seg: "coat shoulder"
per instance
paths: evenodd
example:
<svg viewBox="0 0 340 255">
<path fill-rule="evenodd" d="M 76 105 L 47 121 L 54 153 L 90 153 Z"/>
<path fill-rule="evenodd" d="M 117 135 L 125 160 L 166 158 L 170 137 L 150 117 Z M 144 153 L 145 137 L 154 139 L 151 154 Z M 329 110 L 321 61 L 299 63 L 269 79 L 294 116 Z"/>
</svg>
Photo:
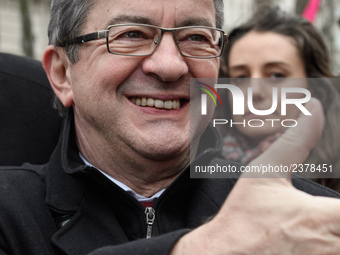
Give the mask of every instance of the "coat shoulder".
<svg viewBox="0 0 340 255">
<path fill-rule="evenodd" d="M 6 208 L 13 206 L 20 201 L 25 201 L 26 204 L 36 204 L 40 199 L 44 201 L 45 193 L 45 187 L 44 182 L 38 172 L 33 169 L 26 167 L 0 167 L 0 205 L 6 205 Z"/>
</svg>

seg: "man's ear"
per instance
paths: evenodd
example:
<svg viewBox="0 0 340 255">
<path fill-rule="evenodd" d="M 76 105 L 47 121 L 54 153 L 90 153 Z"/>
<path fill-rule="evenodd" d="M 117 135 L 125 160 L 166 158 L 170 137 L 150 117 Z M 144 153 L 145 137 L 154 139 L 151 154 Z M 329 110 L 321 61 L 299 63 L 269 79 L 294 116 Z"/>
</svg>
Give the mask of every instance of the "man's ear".
<svg viewBox="0 0 340 255">
<path fill-rule="evenodd" d="M 73 102 L 73 93 L 72 88 L 70 84 L 69 78 L 67 74 L 67 70 L 70 64 L 70 62 L 62 49 L 56 49 L 53 45 L 49 45 L 46 49 L 44 53 L 42 61 L 43 67 L 45 71 L 56 96 L 58 97 L 65 107 L 70 107 Z"/>
</svg>

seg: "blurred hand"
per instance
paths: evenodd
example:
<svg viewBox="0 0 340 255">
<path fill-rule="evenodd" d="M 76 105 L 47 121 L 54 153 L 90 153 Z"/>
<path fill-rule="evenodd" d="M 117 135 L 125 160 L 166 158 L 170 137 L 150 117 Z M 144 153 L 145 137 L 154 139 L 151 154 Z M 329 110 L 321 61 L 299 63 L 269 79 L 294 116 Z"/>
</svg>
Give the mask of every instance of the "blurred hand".
<svg viewBox="0 0 340 255">
<path fill-rule="evenodd" d="M 261 254 L 283 254 L 287 255 L 340 254 L 340 200 L 329 198 L 312 196 L 296 189 L 292 186 L 289 173 L 282 172 L 264 176 L 260 174 L 246 174 L 242 175 L 217 215 L 209 222 L 194 230 L 180 239 L 173 250 L 173 254 Z M 277 140 L 264 153 L 249 164 L 249 166 L 264 165 L 286 165 L 303 163 L 311 150 L 321 136 L 324 119 L 321 104 L 313 98 L 306 106 L 313 116 L 301 116 L 298 120 L 298 126 L 288 130 Z"/>
<path fill-rule="evenodd" d="M 282 131 L 270 136 L 266 138 L 262 141 L 260 142 L 258 146 L 259 152 L 257 156 L 258 156 L 267 150 L 272 144 L 273 143 L 286 131 L 286 129 L 282 130 Z"/>
</svg>

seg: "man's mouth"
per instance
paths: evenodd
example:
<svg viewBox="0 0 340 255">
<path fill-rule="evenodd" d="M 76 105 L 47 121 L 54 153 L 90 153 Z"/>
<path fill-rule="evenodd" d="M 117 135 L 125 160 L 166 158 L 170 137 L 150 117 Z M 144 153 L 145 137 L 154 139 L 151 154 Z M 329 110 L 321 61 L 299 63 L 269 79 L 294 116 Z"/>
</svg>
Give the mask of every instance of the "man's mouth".
<svg viewBox="0 0 340 255">
<path fill-rule="evenodd" d="M 168 100 L 163 100 L 151 98 L 141 97 L 132 97 L 131 100 L 135 105 L 139 106 L 148 107 L 152 107 L 160 109 L 175 110 L 176 110 L 180 109 L 181 105 L 181 101 L 180 99 Z"/>
</svg>

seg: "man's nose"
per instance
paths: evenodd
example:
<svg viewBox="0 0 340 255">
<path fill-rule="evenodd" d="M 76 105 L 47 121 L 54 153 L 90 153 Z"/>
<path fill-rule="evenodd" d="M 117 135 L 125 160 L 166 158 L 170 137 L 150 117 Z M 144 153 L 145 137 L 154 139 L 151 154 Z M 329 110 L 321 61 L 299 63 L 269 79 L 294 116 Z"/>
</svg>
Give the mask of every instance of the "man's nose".
<svg viewBox="0 0 340 255">
<path fill-rule="evenodd" d="M 168 32 L 163 35 L 159 43 L 160 43 L 158 47 L 152 55 L 144 59 L 142 66 L 143 72 L 147 74 L 153 74 L 157 75 L 160 79 L 164 81 L 171 82 L 175 81 L 179 79 L 188 72 L 188 66 L 186 62 L 186 58 L 182 56 L 177 47 L 173 37 L 173 34 Z"/>
</svg>

